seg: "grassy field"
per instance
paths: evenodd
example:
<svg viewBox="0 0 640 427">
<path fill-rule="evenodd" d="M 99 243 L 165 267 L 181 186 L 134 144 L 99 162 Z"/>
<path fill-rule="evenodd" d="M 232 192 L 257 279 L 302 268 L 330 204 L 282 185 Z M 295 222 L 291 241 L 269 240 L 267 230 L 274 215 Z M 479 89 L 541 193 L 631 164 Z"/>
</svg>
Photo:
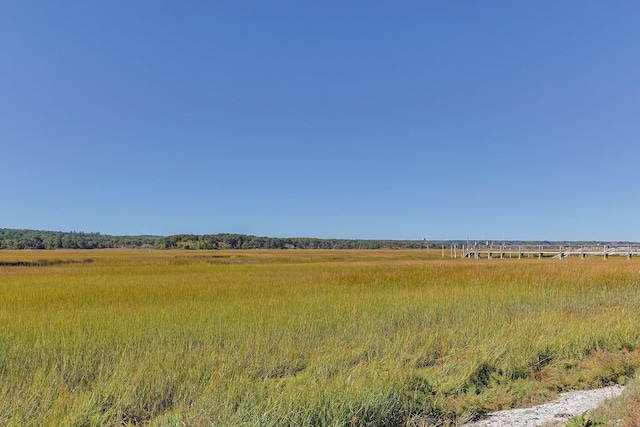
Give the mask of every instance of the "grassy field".
<svg viewBox="0 0 640 427">
<path fill-rule="evenodd" d="M 439 259 L 440 252 L 429 255 L 422 251 L 154 251 L 0 251 L 0 426 L 204 425 L 237 426 L 400 426 L 445 425 L 477 418 L 485 412 L 543 401 L 564 390 L 627 382 L 640 367 L 640 259 L 491 260 Z"/>
</svg>

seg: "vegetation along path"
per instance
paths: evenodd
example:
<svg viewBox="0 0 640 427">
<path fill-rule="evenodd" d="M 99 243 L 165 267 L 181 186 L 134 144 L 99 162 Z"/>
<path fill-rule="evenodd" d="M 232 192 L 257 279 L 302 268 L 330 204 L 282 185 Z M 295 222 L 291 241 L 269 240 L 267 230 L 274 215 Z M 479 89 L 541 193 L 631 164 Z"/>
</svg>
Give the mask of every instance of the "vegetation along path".
<svg viewBox="0 0 640 427">
<path fill-rule="evenodd" d="M 491 414 L 484 420 L 464 425 L 468 427 L 536 427 L 556 423 L 560 425 L 568 421 L 569 417 L 576 417 L 590 410 L 594 409 L 605 400 L 619 396 L 623 392 L 623 387 L 617 385 L 598 389 L 575 391 L 564 393 L 555 400 L 529 408 L 523 408 L 499 411 Z"/>
</svg>

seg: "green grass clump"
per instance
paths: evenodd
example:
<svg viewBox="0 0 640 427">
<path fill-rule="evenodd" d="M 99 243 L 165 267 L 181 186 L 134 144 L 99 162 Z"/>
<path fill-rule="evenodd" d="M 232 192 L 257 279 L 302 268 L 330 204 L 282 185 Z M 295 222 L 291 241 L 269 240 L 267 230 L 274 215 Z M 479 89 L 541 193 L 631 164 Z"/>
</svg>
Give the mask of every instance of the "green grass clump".
<svg viewBox="0 0 640 427">
<path fill-rule="evenodd" d="M 91 263 L 54 263 L 44 266 L 0 266 L 0 426 L 46 425 L 95 426 L 107 425 L 372 426 L 440 425 L 478 418 L 487 411 L 536 403 L 564 390 L 627 382 L 640 366 L 640 277 L 637 260 L 439 260 L 419 251 L 273 251 L 193 252 L 93 251 Z M 47 252 L 48 260 L 81 258 L 87 252 Z M 28 261 L 36 253 L 4 252 L 0 259 Z"/>
<path fill-rule="evenodd" d="M 631 427 L 640 427 L 640 378 L 635 378 L 628 383 L 621 396 L 606 401 L 599 407 L 572 420 L 567 427 L 592 426 Z"/>
</svg>

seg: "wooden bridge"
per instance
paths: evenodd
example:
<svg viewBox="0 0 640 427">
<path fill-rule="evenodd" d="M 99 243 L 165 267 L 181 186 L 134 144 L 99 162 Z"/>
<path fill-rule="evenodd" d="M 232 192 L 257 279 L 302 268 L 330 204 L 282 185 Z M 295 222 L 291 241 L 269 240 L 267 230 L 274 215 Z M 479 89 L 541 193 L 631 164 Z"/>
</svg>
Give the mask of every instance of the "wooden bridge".
<svg viewBox="0 0 640 427">
<path fill-rule="evenodd" d="M 516 258 L 520 259 L 529 258 L 550 258 L 561 259 L 575 256 L 585 260 L 587 256 L 599 256 L 606 260 L 611 256 L 624 256 L 630 259 L 634 256 L 640 255 L 640 245 L 617 246 L 613 245 L 509 245 L 506 244 L 498 245 L 489 244 L 481 245 L 475 244 L 464 244 L 460 247 L 454 244 L 450 246 L 450 254 L 452 258 L 462 257 L 479 259 L 483 258 L 487 259 L 498 258 L 502 259 L 509 258 Z M 443 258 L 445 252 L 443 247 Z"/>
</svg>

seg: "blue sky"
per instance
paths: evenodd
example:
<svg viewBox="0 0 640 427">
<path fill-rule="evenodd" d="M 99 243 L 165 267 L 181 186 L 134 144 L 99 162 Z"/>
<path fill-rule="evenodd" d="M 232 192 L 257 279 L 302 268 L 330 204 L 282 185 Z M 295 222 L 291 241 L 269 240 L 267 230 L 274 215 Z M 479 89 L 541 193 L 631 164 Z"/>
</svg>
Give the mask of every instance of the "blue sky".
<svg viewBox="0 0 640 427">
<path fill-rule="evenodd" d="M 13 1 L 0 4 L 0 227 L 90 231 L 115 234 L 241 233 L 281 237 L 304 236 L 329 238 L 464 239 L 640 240 L 638 163 L 640 159 L 640 3 L 589 1 L 402 1 L 398 2 L 330 1 L 127 2 Z"/>
</svg>

